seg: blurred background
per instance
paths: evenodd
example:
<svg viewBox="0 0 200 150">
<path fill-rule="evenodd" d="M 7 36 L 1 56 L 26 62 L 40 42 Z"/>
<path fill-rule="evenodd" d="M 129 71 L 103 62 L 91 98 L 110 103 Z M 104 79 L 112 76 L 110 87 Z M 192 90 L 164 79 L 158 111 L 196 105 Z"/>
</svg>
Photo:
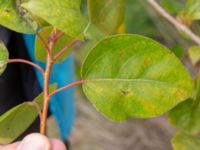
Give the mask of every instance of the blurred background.
<svg viewBox="0 0 200 150">
<path fill-rule="evenodd" d="M 97 112 L 86 98 L 81 91 L 81 87 L 78 86 L 76 94 L 76 107 L 77 111 L 75 124 L 70 139 L 72 150 L 172 150 L 170 140 L 176 129 L 171 125 L 168 122 L 165 115 L 154 119 L 133 119 L 123 123 L 115 123 L 105 118 Z M 144 35 L 152 38 L 162 43 L 173 51 L 177 57 L 179 57 L 189 70 L 194 75 L 198 66 L 192 67 L 191 62 L 186 52 L 190 46 L 194 44 L 182 33 L 178 31 L 158 14 L 145 0 L 126 0 L 126 8 L 125 21 L 118 31 L 118 33 L 131 33 Z M 160 4 L 172 15 L 181 19 L 181 13 L 185 6 L 186 0 L 159 0 Z M 93 44 L 92 42 L 88 42 L 81 44 L 81 48 L 77 48 L 75 52 L 76 74 L 77 80 L 80 76 L 80 68 L 84 57 L 87 55 L 88 51 Z M 55 119 L 51 117 L 48 121 L 49 122 L 48 133 L 51 137 L 58 137 L 58 133 L 56 129 Z M 200 28 L 198 20 L 197 22 L 190 24 L 189 20 L 181 20 L 191 25 L 191 27 L 196 33 L 200 33 Z M 85 4 L 83 1 L 83 12 L 85 9 Z"/>
</svg>

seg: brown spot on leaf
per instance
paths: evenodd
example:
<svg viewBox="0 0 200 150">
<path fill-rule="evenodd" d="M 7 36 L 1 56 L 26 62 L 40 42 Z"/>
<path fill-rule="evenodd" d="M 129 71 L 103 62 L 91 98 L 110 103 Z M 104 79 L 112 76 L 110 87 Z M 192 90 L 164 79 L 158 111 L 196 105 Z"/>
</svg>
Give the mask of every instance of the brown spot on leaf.
<svg viewBox="0 0 200 150">
<path fill-rule="evenodd" d="M 124 53 L 123 49 L 122 51 L 120 51 L 119 55 L 118 53 L 119 59 L 122 59 L 123 58 L 125 53 Z"/>
<path fill-rule="evenodd" d="M 145 59 L 144 62 L 145 65 L 148 65 L 149 64 L 149 60 L 147 59 Z"/>
<path fill-rule="evenodd" d="M 121 93 L 126 96 L 130 94 L 130 91 L 126 90 L 120 89 Z"/>
<path fill-rule="evenodd" d="M 175 94 L 177 96 L 175 97 L 182 98 L 184 95 L 184 93 L 179 90 L 177 90 Z"/>
<path fill-rule="evenodd" d="M 3 10 L 7 13 L 10 13 L 10 10 L 8 9 Z"/>
</svg>

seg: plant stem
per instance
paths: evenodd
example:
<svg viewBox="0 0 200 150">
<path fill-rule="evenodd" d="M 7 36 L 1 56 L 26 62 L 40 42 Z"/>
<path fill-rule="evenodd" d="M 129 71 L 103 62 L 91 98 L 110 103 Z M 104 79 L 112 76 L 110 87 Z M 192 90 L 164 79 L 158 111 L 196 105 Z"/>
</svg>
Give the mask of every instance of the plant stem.
<svg viewBox="0 0 200 150">
<path fill-rule="evenodd" d="M 63 32 L 59 32 L 56 36 L 55 41 L 56 41 L 65 34 Z"/>
<path fill-rule="evenodd" d="M 43 68 L 42 68 L 36 64 L 30 61 L 22 59 L 10 59 L 9 58 L 8 63 L 22 63 L 27 64 L 34 67 L 39 70 L 43 75 L 44 73 L 45 72 Z"/>
<path fill-rule="evenodd" d="M 67 85 L 61 88 L 60 88 L 49 94 L 49 96 L 52 96 L 62 91 L 77 85 L 82 84 L 87 82 L 87 80 L 79 80 L 81 81 L 77 81 Z"/>
<path fill-rule="evenodd" d="M 44 78 L 44 101 L 42 115 L 42 119 L 40 123 L 40 132 L 41 134 L 45 134 L 46 132 L 46 125 L 48 110 L 49 103 L 50 99 L 49 92 L 49 84 L 50 76 L 52 68 L 53 62 L 50 55 L 48 53 L 47 55 L 46 70 L 45 69 Z M 49 48 L 51 51 L 54 43 L 55 42 L 50 42 L 49 44 Z"/>
<path fill-rule="evenodd" d="M 46 50 L 49 55 L 51 55 L 51 53 L 49 47 L 42 36 L 38 31 L 36 34 L 42 43 L 45 47 Z"/>
<path fill-rule="evenodd" d="M 178 29 L 182 31 L 188 36 L 189 36 L 192 41 L 199 45 L 200 45 L 200 37 L 198 36 L 190 30 L 187 26 L 179 22 L 173 17 L 165 10 L 154 0 L 147 0 L 148 3 L 161 15 L 172 24 Z"/>
<path fill-rule="evenodd" d="M 73 40 L 61 50 L 59 51 L 53 59 L 55 62 L 64 52 L 75 44 L 77 44 L 75 43 L 79 40 L 75 39 Z"/>
</svg>

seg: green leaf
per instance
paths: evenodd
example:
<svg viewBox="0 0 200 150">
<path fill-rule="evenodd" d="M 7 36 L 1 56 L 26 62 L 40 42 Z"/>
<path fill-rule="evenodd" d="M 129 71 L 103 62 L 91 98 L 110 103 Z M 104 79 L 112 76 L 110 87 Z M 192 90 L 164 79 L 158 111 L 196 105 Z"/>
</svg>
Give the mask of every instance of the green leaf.
<svg viewBox="0 0 200 150">
<path fill-rule="evenodd" d="M 181 132 L 183 133 L 178 133 L 174 138 L 173 136 L 172 143 L 174 150 L 199 150 L 200 146 L 200 137 L 192 135 L 185 133 Z"/>
<path fill-rule="evenodd" d="M 24 103 L 19 105 L 15 107 L 0 117 L 0 144 L 7 144 L 11 142 L 15 139 L 22 133 L 23 133 L 28 126 L 33 122 L 37 115 L 38 114 L 36 109 L 34 105 L 30 102 L 26 102 Z"/>
<path fill-rule="evenodd" d="M 188 99 L 177 106 L 171 110 L 168 116 L 170 122 L 177 127 L 177 128 L 189 133 L 194 134 L 198 133 L 200 130 L 200 108 L 198 104 L 197 106 L 193 99 Z"/>
<path fill-rule="evenodd" d="M 168 117 L 169 121 L 179 129 L 184 130 L 182 131 L 188 132 L 192 134 L 196 134 L 200 132 L 200 95 L 200 78 L 198 78 L 194 81 L 196 81 L 194 93 L 194 99 L 189 99 L 181 103 L 174 108 L 170 111 Z"/>
<path fill-rule="evenodd" d="M 190 48 L 188 52 L 189 56 L 190 59 L 193 65 L 194 65 L 200 61 L 200 47 L 198 46 L 194 46 Z"/>
<path fill-rule="evenodd" d="M 94 25 L 90 23 L 89 23 L 84 31 L 84 35 L 86 39 L 91 39 L 96 41 L 100 41 L 102 39 L 107 35 L 105 34 L 98 28 Z"/>
<path fill-rule="evenodd" d="M 36 32 L 37 27 L 37 23 L 34 21 L 32 19 L 29 13 L 26 12 L 20 8 L 20 5 L 19 0 L 1 0 L 0 3 L 0 25 L 4 26 L 8 28 L 17 32 L 24 33 L 32 34 Z"/>
<path fill-rule="evenodd" d="M 0 41 L 0 75 L 5 71 L 8 61 L 9 55 L 7 49 L 4 44 Z"/>
<path fill-rule="evenodd" d="M 187 0 L 187 2 L 186 7 L 184 13 L 185 11 L 185 15 L 191 19 L 195 20 L 199 20 L 200 18 L 200 0 Z"/>
<path fill-rule="evenodd" d="M 182 59 L 184 55 L 184 51 L 182 47 L 180 45 L 176 44 L 172 46 L 171 51 L 180 59 Z"/>
<path fill-rule="evenodd" d="M 44 45 L 38 37 L 36 37 L 35 44 L 35 56 L 37 60 L 42 62 L 46 62 L 46 58 L 47 50 L 46 50 Z M 58 39 L 60 40 L 57 40 L 52 50 L 52 53 L 54 57 L 59 51 L 73 40 L 74 39 L 66 35 L 63 35 L 63 36 Z M 50 27 L 45 27 L 41 29 L 39 33 L 40 33 L 40 34 L 43 38 L 44 40 L 45 38 L 45 42 L 48 43 L 48 41 L 46 37 L 44 36 L 50 36 L 53 29 L 53 27 L 49 26 Z M 66 58 L 70 53 L 72 50 L 72 48 L 70 48 L 64 52 L 58 59 L 55 63 L 59 63 L 66 59 Z"/>
<path fill-rule="evenodd" d="M 193 82 L 190 75 L 175 55 L 162 45 L 146 37 L 137 35 L 119 35 L 115 36 L 112 36 L 105 39 L 98 43 L 88 55 L 82 67 L 82 78 L 89 81 L 83 85 L 84 92 L 88 98 L 100 112 L 111 119 L 117 121 L 122 121 L 132 117 L 143 118 L 147 118 L 161 115 L 184 100 L 192 95 L 193 86 Z"/>
<path fill-rule="evenodd" d="M 13 108 L 1 116 L 0 117 L 0 144 L 8 144 L 12 142 L 14 140 L 27 129 L 36 118 L 38 115 L 38 113 L 35 104 L 31 102 L 25 102 Z M 42 108 L 43 97 L 43 93 L 41 93 L 34 101 Z M 57 86 L 58 85 L 54 84 L 50 86 L 49 89 L 51 92 L 55 90 Z"/>
<path fill-rule="evenodd" d="M 89 17 L 90 23 L 94 25 L 102 31 L 103 33 L 108 34 L 109 34 L 116 31 L 123 22 L 124 21 L 125 5 L 125 0 L 88 0 L 88 7 Z"/>
<path fill-rule="evenodd" d="M 22 6 L 29 11 L 45 20 L 46 21 L 60 30 L 64 32 L 68 35 L 73 37 L 80 36 L 81 36 L 82 33 L 85 27 L 85 21 L 82 15 L 80 10 L 80 6 L 81 0 L 29 0 L 28 2 L 23 4 Z"/>
</svg>

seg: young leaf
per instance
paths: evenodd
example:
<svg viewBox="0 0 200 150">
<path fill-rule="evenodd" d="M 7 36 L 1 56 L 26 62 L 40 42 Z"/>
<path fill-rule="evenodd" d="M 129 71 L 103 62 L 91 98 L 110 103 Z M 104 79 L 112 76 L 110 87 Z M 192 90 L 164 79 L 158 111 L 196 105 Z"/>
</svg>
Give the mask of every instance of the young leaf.
<svg viewBox="0 0 200 150">
<path fill-rule="evenodd" d="M 9 55 L 7 49 L 1 41 L 0 43 L 0 75 L 3 73 L 6 68 L 8 60 Z"/>
<path fill-rule="evenodd" d="M 193 65 L 194 65 L 200 61 L 200 47 L 198 46 L 194 46 L 190 48 L 188 52 L 189 54 L 190 59 Z"/>
<path fill-rule="evenodd" d="M 168 117 L 170 122 L 177 127 L 177 128 L 190 133 L 192 134 L 196 134 L 200 132 L 200 95 L 200 80 L 198 79 L 197 78 L 195 92 L 196 92 L 195 99 L 189 99 L 181 103 L 174 108 L 170 111 Z"/>
<path fill-rule="evenodd" d="M 36 118 L 38 114 L 38 112 L 36 106 L 31 102 L 25 102 L 13 108 L 1 116 L 0 117 L 0 145 L 3 144 L 8 144 L 12 142 L 14 140 L 27 129 Z M 41 93 L 34 101 L 42 108 L 43 97 L 43 93 Z M 54 91 L 57 87 L 57 86 L 58 85 L 54 84 L 49 87 L 50 92 Z"/>
<path fill-rule="evenodd" d="M 174 150 L 199 150 L 200 146 L 200 137 L 188 134 L 187 133 L 181 132 L 182 133 L 178 133 L 174 138 L 173 136 L 172 143 Z"/>
<path fill-rule="evenodd" d="M 94 25 L 102 31 L 103 33 L 108 34 L 109 34 L 116 31 L 120 26 L 123 22 L 124 18 L 125 0 L 88 0 L 88 7 L 89 17 L 90 23 Z"/>
<path fill-rule="evenodd" d="M 36 37 L 35 44 L 35 56 L 37 60 L 42 62 L 46 62 L 46 58 L 47 50 L 46 50 L 44 45 L 38 37 Z M 52 50 L 52 53 L 54 57 L 62 48 L 63 48 L 71 41 L 74 39 L 66 35 L 64 35 L 58 40 L 57 40 Z M 47 33 L 47 36 L 50 36 L 53 29 L 53 27 L 49 26 L 50 27 L 45 27 L 40 30 L 40 34 L 43 38 L 44 40 L 45 38 L 45 42 L 48 43 L 48 41 L 46 37 L 45 37 Z M 59 63 L 66 59 L 66 58 L 70 53 L 72 49 L 73 48 L 70 48 L 64 52 L 62 56 L 61 55 L 59 59 L 58 57 L 58 60 L 54 63 Z"/>
<path fill-rule="evenodd" d="M 24 33 L 26 33 L 31 34 L 36 32 L 37 26 L 36 22 L 33 21 L 27 12 L 19 12 L 22 10 L 18 7 L 20 6 L 20 1 L 18 0 L 1 0 L 0 3 L 0 25 L 4 26 L 8 28 L 17 32 Z"/>
<path fill-rule="evenodd" d="M 190 18 L 191 19 L 195 20 L 199 20 L 200 18 L 200 0 L 187 0 L 187 2 L 186 7 L 184 12 L 186 16 Z"/>
<path fill-rule="evenodd" d="M 29 11 L 36 15 L 40 17 L 52 25 L 64 32 L 68 35 L 73 37 L 80 36 L 83 31 L 85 27 L 85 21 L 81 13 L 80 8 L 81 0 L 29 0 L 28 2 L 23 4 L 22 6 Z"/>
<path fill-rule="evenodd" d="M 192 95 L 193 86 L 193 82 L 190 75 L 181 63 L 175 56 L 175 55 L 162 45 L 148 38 L 137 35 L 118 35 L 116 36 L 112 36 L 105 39 L 98 43 L 88 55 L 82 67 L 82 78 L 89 81 L 83 85 L 84 92 L 88 98 L 100 112 L 111 119 L 117 121 L 122 121 L 132 117 L 141 118 L 147 118 L 157 116 L 162 114 L 186 99 Z"/>
</svg>

